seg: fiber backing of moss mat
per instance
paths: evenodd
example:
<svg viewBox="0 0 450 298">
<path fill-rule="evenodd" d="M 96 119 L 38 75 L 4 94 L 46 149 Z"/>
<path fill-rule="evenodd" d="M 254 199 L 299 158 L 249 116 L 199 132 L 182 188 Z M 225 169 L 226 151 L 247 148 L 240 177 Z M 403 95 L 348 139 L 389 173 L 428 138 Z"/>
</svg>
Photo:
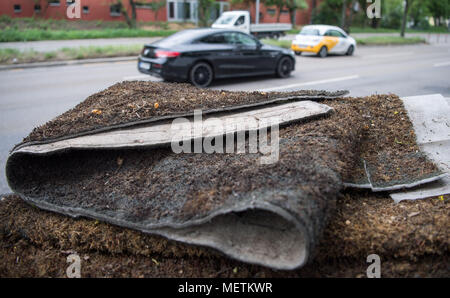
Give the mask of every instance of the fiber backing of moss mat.
<svg viewBox="0 0 450 298">
<path fill-rule="evenodd" d="M 338 98 L 339 93 L 300 91 L 292 93 L 230 93 L 199 89 L 182 85 L 142 82 L 131 82 L 118 84 L 89 98 L 78 106 L 41 127 L 34 130 L 21 146 L 26 146 L 28 142 L 49 142 L 57 138 L 74 136 L 80 133 L 136 121 L 136 116 L 144 122 L 163 115 L 172 117 L 199 107 L 211 110 L 276 99 L 303 100 L 302 94 L 335 108 L 333 114 L 280 128 L 280 145 L 279 162 L 262 166 L 258 161 L 261 154 L 175 154 L 168 148 L 135 148 L 116 150 L 72 150 L 48 155 L 12 154 L 7 163 L 7 177 L 11 187 L 27 201 L 42 208 L 74 216 L 85 216 L 192 244 L 199 244 L 212 247 L 238 260 L 279 269 L 292 269 L 303 265 L 319 252 L 315 249 L 323 234 L 329 219 L 335 212 L 336 199 L 344 189 L 344 182 L 368 180 L 366 166 L 363 170 L 360 164 L 369 164 L 371 185 L 389 185 L 405 181 L 419 181 L 425 177 L 434 177 L 440 173 L 435 165 L 420 153 L 411 124 L 398 97 L 394 95 L 380 95 L 361 98 Z M 145 109 L 149 113 L 144 120 L 135 107 L 143 107 L 144 95 L 168 99 Z M 195 103 L 186 103 L 186 98 L 192 98 Z M 389 157 L 379 159 L 380 152 Z M 124 108 L 133 109 L 133 114 Z"/>
</svg>

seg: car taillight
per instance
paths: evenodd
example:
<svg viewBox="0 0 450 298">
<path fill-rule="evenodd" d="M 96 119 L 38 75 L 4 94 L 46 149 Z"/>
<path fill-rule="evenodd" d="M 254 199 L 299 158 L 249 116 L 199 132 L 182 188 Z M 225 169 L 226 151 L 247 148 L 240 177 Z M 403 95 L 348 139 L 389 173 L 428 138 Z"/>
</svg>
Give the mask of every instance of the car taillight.
<svg viewBox="0 0 450 298">
<path fill-rule="evenodd" d="M 155 52 L 155 56 L 158 58 L 171 58 L 180 56 L 181 53 L 179 52 L 172 51 L 156 50 Z"/>
</svg>

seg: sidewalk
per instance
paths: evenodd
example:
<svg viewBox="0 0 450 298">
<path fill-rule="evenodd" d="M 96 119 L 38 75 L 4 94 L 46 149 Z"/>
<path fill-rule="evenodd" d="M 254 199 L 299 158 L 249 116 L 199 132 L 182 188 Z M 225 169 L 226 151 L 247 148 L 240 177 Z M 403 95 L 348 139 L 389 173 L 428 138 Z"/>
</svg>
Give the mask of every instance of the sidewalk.
<svg viewBox="0 0 450 298">
<path fill-rule="evenodd" d="M 20 64 L 0 65 L 0 71 L 15 69 L 26 69 L 30 68 L 49 67 L 59 66 L 72 65 L 84 64 L 101 63 L 110 63 L 128 61 L 137 61 L 137 56 L 126 56 L 124 57 L 120 57 L 98 58 L 88 59 L 72 60 L 54 61 L 42 62 L 28 63 Z"/>
<path fill-rule="evenodd" d="M 162 38 L 160 37 L 149 37 L 144 38 L 140 37 L 141 38 L 122 38 L 100 39 L 87 39 L 65 40 L 53 40 L 39 41 L 17 42 L 0 42 L 0 49 L 4 49 L 8 48 L 17 49 L 21 51 L 32 50 L 40 52 L 49 52 L 56 51 L 63 48 L 68 48 L 94 46 L 122 45 L 142 45 L 146 43 L 150 43 Z"/>
</svg>

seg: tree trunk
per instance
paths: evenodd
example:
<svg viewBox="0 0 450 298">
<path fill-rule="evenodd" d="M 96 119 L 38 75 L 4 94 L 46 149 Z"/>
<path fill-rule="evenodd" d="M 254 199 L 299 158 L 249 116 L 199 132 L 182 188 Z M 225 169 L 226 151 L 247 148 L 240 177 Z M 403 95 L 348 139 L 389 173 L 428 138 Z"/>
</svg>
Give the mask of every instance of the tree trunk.
<svg viewBox="0 0 450 298">
<path fill-rule="evenodd" d="M 403 37 L 405 37 L 405 32 L 407 19 L 408 13 L 409 8 L 410 0 L 405 0 L 405 5 L 403 17 L 402 23 L 400 36 Z"/>
<path fill-rule="evenodd" d="M 129 2 L 131 10 L 131 18 L 128 13 L 128 12 L 120 1 L 117 3 L 121 5 L 121 10 L 122 14 L 124 17 L 129 28 L 136 28 L 136 4 L 133 0 L 129 0 Z"/>
<path fill-rule="evenodd" d="M 126 9 L 122 7 L 121 10 L 122 14 L 124 17 L 127 24 L 129 28 L 133 28 L 133 24 L 131 18 L 130 18 Z"/>
<path fill-rule="evenodd" d="M 362 11 L 365 12 L 366 12 L 367 8 L 367 4 L 364 0 L 362 7 Z M 369 18 L 364 18 L 363 22 L 362 23 L 362 27 L 365 28 L 367 24 L 367 19 Z"/>
<path fill-rule="evenodd" d="M 289 8 L 290 20 L 293 27 L 295 27 L 296 23 L 295 25 L 296 9 L 294 8 Z"/>
<path fill-rule="evenodd" d="M 317 1 L 316 0 L 312 0 L 311 5 L 312 9 L 311 10 L 310 20 L 310 24 L 313 24 L 314 22 L 314 21 L 316 14 Z"/>
<path fill-rule="evenodd" d="M 348 17 L 345 28 L 343 29 L 348 33 L 350 33 L 350 28 L 352 24 L 354 12 L 353 8 L 356 0 L 352 0 L 350 4 L 351 5 L 349 17 Z"/>
<path fill-rule="evenodd" d="M 136 28 L 136 21 L 137 17 L 136 8 L 136 2 L 135 4 L 134 0 L 130 0 L 130 2 L 132 13 L 132 24 L 133 28 Z"/>
<path fill-rule="evenodd" d="M 347 0 L 343 0 L 343 3 L 341 17 L 341 28 L 344 28 L 346 23 L 346 9 Z"/>
<path fill-rule="evenodd" d="M 208 20 L 209 16 L 208 11 L 210 9 L 210 5 L 208 1 L 204 1 L 200 0 L 198 2 L 198 20 L 201 27 L 207 27 L 208 25 Z"/>
<path fill-rule="evenodd" d="M 278 7 L 278 12 L 276 22 L 279 23 L 280 21 L 280 19 L 282 7 Z"/>
</svg>

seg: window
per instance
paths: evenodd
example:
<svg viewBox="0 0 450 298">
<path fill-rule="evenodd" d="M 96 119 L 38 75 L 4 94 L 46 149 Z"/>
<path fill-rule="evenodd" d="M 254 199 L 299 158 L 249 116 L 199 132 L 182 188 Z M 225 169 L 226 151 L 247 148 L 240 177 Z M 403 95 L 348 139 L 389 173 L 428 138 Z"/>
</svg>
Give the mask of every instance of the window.
<svg viewBox="0 0 450 298">
<path fill-rule="evenodd" d="M 170 0 L 166 2 L 166 6 L 168 21 L 183 21 L 181 22 L 188 21 L 195 22 L 197 18 L 198 4 L 197 0 Z"/>
<path fill-rule="evenodd" d="M 225 44 L 242 45 L 255 47 L 258 45 L 257 44 L 256 40 L 246 34 L 234 32 L 230 32 L 226 33 L 222 33 L 214 34 L 207 36 L 202 39 L 201 38 L 201 42 L 212 44 Z"/>
<path fill-rule="evenodd" d="M 75 0 L 66 0 L 66 4 L 69 5 L 76 3 L 75 2 Z"/>
<path fill-rule="evenodd" d="M 308 35 L 319 36 L 320 34 L 320 33 L 318 29 L 304 28 L 300 33 L 300 35 Z"/>
<path fill-rule="evenodd" d="M 175 17 L 174 6 L 174 2 L 170 2 L 168 3 L 169 7 L 169 17 L 170 19 L 174 19 Z"/>
<path fill-rule="evenodd" d="M 176 33 L 158 41 L 152 44 L 158 47 L 165 48 L 169 48 L 175 45 L 186 44 L 190 44 L 190 43 L 198 38 L 198 34 L 196 30 L 188 30 L 190 29 L 186 30 L 180 31 Z"/>
<path fill-rule="evenodd" d="M 287 14 L 290 12 L 287 10 L 283 9 L 282 11 L 281 9 L 281 14 Z"/>
<path fill-rule="evenodd" d="M 121 16 L 121 4 L 112 4 L 114 5 L 110 5 L 110 15 L 113 16 Z"/>
<path fill-rule="evenodd" d="M 178 19 L 183 20 L 190 19 L 191 14 L 191 10 L 190 3 L 188 2 L 178 2 Z"/>
<path fill-rule="evenodd" d="M 235 44 L 239 45 L 243 45 L 248 46 L 255 47 L 257 46 L 257 42 L 251 37 L 242 33 L 233 33 L 233 40 Z"/>
<path fill-rule="evenodd" d="M 14 13 L 20 13 L 21 11 L 21 5 L 17 4 L 16 4 L 12 7 L 14 7 Z"/>
<path fill-rule="evenodd" d="M 35 13 L 40 13 L 41 11 L 41 5 L 37 4 L 35 6 L 34 4 L 34 9 Z"/>
<path fill-rule="evenodd" d="M 90 13 L 89 12 L 89 6 L 83 6 L 82 10 L 83 8 L 83 13 L 86 14 Z"/>
<path fill-rule="evenodd" d="M 223 25 L 230 24 L 234 18 L 234 17 L 235 16 L 231 15 L 226 14 L 228 15 L 223 15 L 218 18 L 215 22 L 215 24 Z"/>
<path fill-rule="evenodd" d="M 202 39 L 201 41 L 205 43 L 214 44 L 223 44 L 232 43 L 231 40 L 231 35 L 226 33 L 219 33 L 221 34 L 216 34 L 210 35 Z"/>
<path fill-rule="evenodd" d="M 274 9 L 267 9 L 266 13 L 267 11 L 267 15 L 268 14 L 272 16 L 274 16 L 276 14 L 276 10 Z"/>
<path fill-rule="evenodd" d="M 236 19 L 235 26 L 239 26 L 244 24 L 245 20 L 245 17 L 243 16 L 240 16 L 237 20 Z"/>
<path fill-rule="evenodd" d="M 344 35 L 340 32 L 336 30 L 330 30 L 326 32 L 325 35 L 326 36 L 341 37 L 345 37 L 345 35 Z"/>
<path fill-rule="evenodd" d="M 60 1 L 58 0 L 51 0 L 48 2 L 50 6 L 58 6 L 60 5 Z"/>
</svg>

